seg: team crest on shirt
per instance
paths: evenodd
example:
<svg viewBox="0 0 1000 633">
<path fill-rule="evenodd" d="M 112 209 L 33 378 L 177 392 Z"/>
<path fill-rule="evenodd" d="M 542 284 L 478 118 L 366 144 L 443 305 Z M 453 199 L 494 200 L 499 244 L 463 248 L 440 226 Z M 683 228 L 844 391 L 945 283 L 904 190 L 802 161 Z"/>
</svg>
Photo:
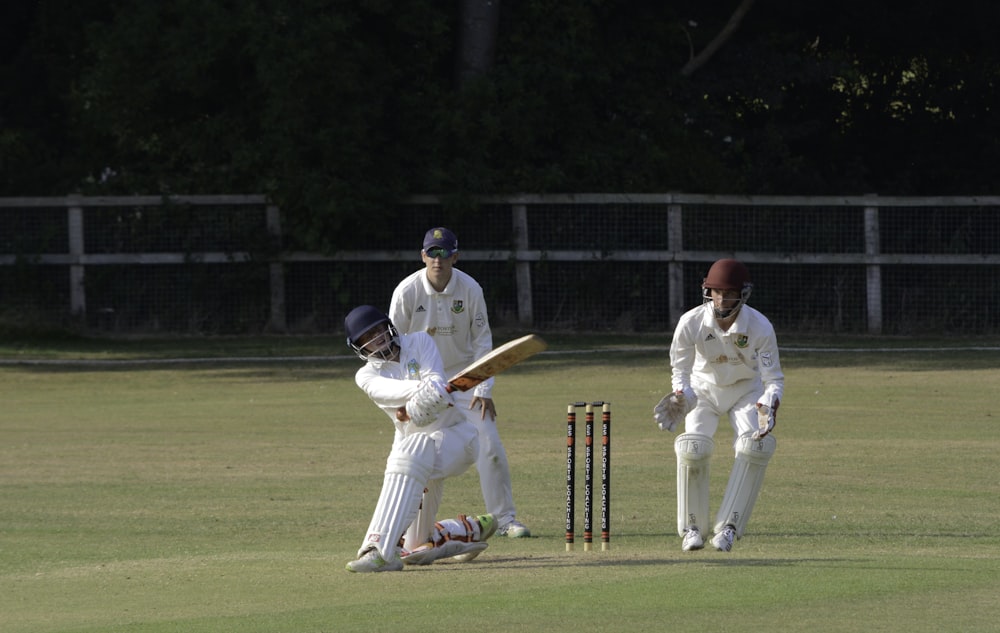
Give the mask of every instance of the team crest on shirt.
<svg viewBox="0 0 1000 633">
<path fill-rule="evenodd" d="M 406 365 L 407 375 L 408 379 L 416 380 L 420 380 L 420 367 L 419 362 L 415 359 L 411 359 Z"/>
<path fill-rule="evenodd" d="M 454 300 L 452 303 L 451 310 L 453 313 L 458 314 L 462 313 L 464 310 L 464 302 L 461 300 Z"/>
<path fill-rule="evenodd" d="M 735 345 L 739 348 L 746 348 L 748 345 L 748 337 L 745 335 L 739 335 L 735 341 Z"/>
</svg>

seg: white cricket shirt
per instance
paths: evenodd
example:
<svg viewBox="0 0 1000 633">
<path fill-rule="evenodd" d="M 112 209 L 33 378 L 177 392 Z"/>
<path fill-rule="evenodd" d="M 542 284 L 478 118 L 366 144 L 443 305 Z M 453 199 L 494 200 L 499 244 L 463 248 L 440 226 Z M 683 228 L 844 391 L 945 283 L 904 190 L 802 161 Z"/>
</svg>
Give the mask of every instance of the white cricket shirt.
<svg viewBox="0 0 1000 633">
<path fill-rule="evenodd" d="M 439 293 L 431 285 L 427 278 L 426 269 L 422 268 L 403 279 L 394 290 L 390 304 L 389 317 L 400 333 L 424 331 L 432 336 L 440 352 L 447 378 L 453 376 L 473 361 L 488 353 L 494 346 L 482 287 L 471 276 L 456 268 L 452 268 L 452 276 L 445 289 Z M 474 396 L 490 398 L 494 382 L 492 378 L 476 386 Z"/>
<path fill-rule="evenodd" d="M 776 336 L 772 324 L 761 312 L 747 305 L 742 306 L 736 320 L 726 332 L 717 325 L 711 305 L 706 303 L 687 312 L 681 317 L 675 330 L 670 350 L 670 359 L 672 370 L 672 387 L 675 391 L 690 386 L 692 375 L 704 384 L 725 387 L 759 376 L 765 386 L 760 402 L 770 402 L 783 397 L 784 377 L 780 365 Z"/>
</svg>

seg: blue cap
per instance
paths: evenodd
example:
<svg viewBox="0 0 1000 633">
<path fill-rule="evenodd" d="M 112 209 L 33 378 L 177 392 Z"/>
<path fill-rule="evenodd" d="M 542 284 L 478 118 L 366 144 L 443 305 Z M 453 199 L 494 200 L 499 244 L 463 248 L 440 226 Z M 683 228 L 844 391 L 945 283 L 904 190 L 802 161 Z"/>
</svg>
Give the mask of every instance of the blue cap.
<svg viewBox="0 0 1000 633">
<path fill-rule="evenodd" d="M 458 252 L 458 240 L 454 233 L 445 227 L 436 227 L 427 231 L 423 243 L 423 248 L 425 251 L 432 248 L 443 248 L 451 253 Z"/>
</svg>

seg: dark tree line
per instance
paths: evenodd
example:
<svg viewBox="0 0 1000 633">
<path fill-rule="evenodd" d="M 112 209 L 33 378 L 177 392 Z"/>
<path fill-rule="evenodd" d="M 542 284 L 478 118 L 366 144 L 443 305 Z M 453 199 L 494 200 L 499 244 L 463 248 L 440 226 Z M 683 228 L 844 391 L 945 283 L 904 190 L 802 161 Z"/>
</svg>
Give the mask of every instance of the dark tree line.
<svg viewBox="0 0 1000 633">
<path fill-rule="evenodd" d="M 310 248 L 338 248 L 363 226 L 367 236 L 390 230 L 394 200 L 411 193 L 473 194 L 523 192 L 647 192 L 930 195 L 994 193 L 1000 119 L 997 115 L 1000 5 L 993 0 L 802 2 L 798 0 L 453 0 L 243 0 L 9 0 L 0 13 L 0 196 L 86 194 L 267 193 L 283 206 L 291 232 Z"/>
</svg>

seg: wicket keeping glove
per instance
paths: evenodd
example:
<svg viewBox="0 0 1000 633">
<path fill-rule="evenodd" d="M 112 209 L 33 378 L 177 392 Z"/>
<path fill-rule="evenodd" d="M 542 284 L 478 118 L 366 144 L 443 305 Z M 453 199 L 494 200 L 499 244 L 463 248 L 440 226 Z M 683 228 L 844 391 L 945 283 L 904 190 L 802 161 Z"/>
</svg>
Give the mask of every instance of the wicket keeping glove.
<svg viewBox="0 0 1000 633">
<path fill-rule="evenodd" d="M 687 414 L 693 409 L 697 401 L 697 397 L 689 387 L 682 391 L 677 391 L 667 395 L 654 407 L 654 421 L 660 429 L 672 432 L 684 419 Z"/>
<path fill-rule="evenodd" d="M 755 440 L 763 438 L 772 431 L 776 423 L 776 412 L 781 402 L 776 398 L 773 403 L 773 407 L 758 402 L 756 406 L 758 418 L 758 428 L 753 437 Z"/>
</svg>

